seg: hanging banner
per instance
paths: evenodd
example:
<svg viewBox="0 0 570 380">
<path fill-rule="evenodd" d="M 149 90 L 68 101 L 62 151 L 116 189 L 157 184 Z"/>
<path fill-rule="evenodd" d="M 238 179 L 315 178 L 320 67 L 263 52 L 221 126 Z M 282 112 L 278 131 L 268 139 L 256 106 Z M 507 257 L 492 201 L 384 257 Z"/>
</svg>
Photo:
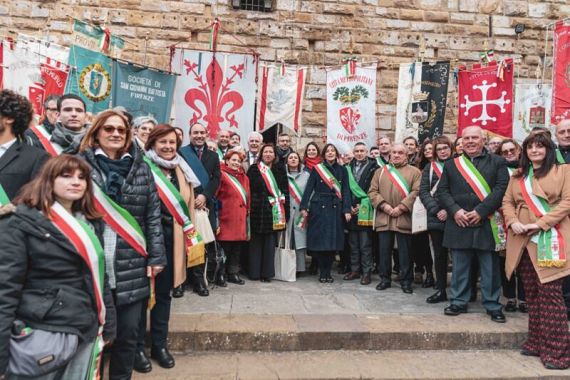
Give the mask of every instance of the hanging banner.
<svg viewBox="0 0 570 380">
<path fill-rule="evenodd" d="M 53 61 L 48 58 L 44 64 L 43 62 L 40 66 L 43 87 L 44 99 L 51 95 L 64 95 L 66 84 L 69 73 L 69 66 L 56 61 Z M 44 110 L 42 101 L 38 114 L 43 116 Z"/>
<path fill-rule="evenodd" d="M 87 107 L 86 111 L 95 114 L 109 108 L 112 87 L 111 66 L 111 60 L 106 56 L 98 52 L 85 49 L 79 46 L 71 45 L 69 64 L 72 67 L 66 87 L 66 93 L 72 93 L 81 97 L 85 102 Z"/>
<path fill-rule="evenodd" d="M 170 114 L 175 83 L 176 79 L 176 75 L 170 74 L 164 72 L 149 68 L 122 62 L 114 61 L 113 66 L 112 94 L 113 106 L 124 106 L 134 117 L 151 115 L 160 123 L 168 123 L 170 120 Z"/>
<path fill-rule="evenodd" d="M 554 30 L 553 45 L 553 82 L 552 105 L 551 121 L 554 125 L 565 119 L 570 119 L 570 25 L 560 21 L 555 26 Z"/>
<path fill-rule="evenodd" d="M 74 21 L 70 44 L 76 45 L 91 50 L 104 53 L 115 58 L 120 58 L 124 44 L 124 40 L 121 38 L 111 34 L 109 29 L 89 24 L 76 19 Z"/>
<path fill-rule="evenodd" d="M 414 62 L 412 64 L 400 64 L 397 106 L 395 141 L 401 142 L 406 138 L 411 136 L 417 139 L 422 143 L 426 138 L 431 138 L 442 135 L 446 108 L 450 66 L 449 62 L 428 63 Z"/>
<path fill-rule="evenodd" d="M 19 32 L 16 43 L 38 54 L 46 59 L 54 60 L 59 62 L 64 63 L 68 62 L 69 56 L 69 48 L 64 46 L 59 45 L 52 42 L 39 39 L 35 37 L 20 33 Z"/>
<path fill-rule="evenodd" d="M 253 129 L 255 116 L 255 101 L 257 61 L 253 55 L 204 52 L 177 48 L 173 52 L 171 59 L 171 71 L 181 75 L 176 79 L 176 87 L 174 95 L 174 101 L 176 116 L 176 124 L 187 132 L 194 123 L 201 123 L 207 127 L 210 137 L 216 139 L 218 132 L 222 129 L 238 133 L 244 140 Z"/>
<path fill-rule="evenodd" d="M 302 103 L 303 99 L 306 74 L 307 69 L 296 66 L 283 64 L 281 65 L 261 65 L 259 71 L 259 82 L 256 121 L 258 131 L 262 132 L 270 128 L 279 123 L 298 134 L 300 131 L 301 125 Z"/>
<path fill-rule="evenodd" d="M 554 134 L 554 126 L 550 122 L 551 100 L 552 87 L 550 84 L 538 85 L 535 80 L 533 84 L 528 81 L 521 80 L 516 82 L 515 89 L 515 97 L 513 127 L 513 138 L 521 144 L 534 127 L 546 127 Z"/>
<path fill-rule="evenodd" d="M 458 128 L 457 135 L 460 136 L 463 129 L 468 126 L 479 126 L 493 134 L 507 138 L 512 137 L 513 78 L 514 66 L 511 58 L 498 63 L 494 62 L 485 67 L 475 67 L 470 70 L 460 68 L 458 76 L 459 88 L 459 97 Z"/>
<path fill-rule="evenodd" d="M 364 142 L 369 148 L 375 144 L 376 114 L 376 64 L 364 66 L 358 63 L 354 67 L 354 74 L 344 68 L 327 70 L 327 142 L 334 144 L 342 154 L 349 153 L 357 142 Z"/>
</svg>

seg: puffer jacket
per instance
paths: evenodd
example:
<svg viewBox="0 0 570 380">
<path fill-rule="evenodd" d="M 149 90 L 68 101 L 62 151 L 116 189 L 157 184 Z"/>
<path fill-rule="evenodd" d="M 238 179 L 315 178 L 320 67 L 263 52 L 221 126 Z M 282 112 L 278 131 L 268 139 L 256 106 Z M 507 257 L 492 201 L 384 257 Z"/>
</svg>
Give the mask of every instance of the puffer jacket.
<svg viewBox="0 0 570 380">
<path fill-rule="evenodd" d="M 128 211 L 135 218 L 142 230 L 146 239 L 148 258 L 144 258 L 127 243 L 124 239 L 117 235 L 116 251 L 114 264 L 116 284 L 115 293 L 117 305 L 125 305 L 140 301 L 148 297 L 150 293 L 149 282 L 146 273 L 146 266 L 163 266 L 167 265 L 161 221 L 161 207 L 159 198 L 151 171 L 136 148 L 132 146 L 129 153 L 133 156 L 133 164 L 121 188 L 121 198 L 119 204 Z M 104 188 L 104 175 L 95 157 L 95 149 L 89 149 L 79 155 L 92 167 L 91 179 L 100 187 Z"/>
<path fill-rule="evenodd" d="M 422 175 L 421 180 L 419 194 L 422 203 L 426 209 L 427 213 L 427 224 L 428 230 L 438 230 L 443 231 L 446 223 L 441 221 L 437 217 L 437 213 L 444 208 L 439 202 L 436 196 L 431 194 L 433 188 L 439 180 L 439 178 L 436 172 L 431 170 L 431 164 L 425 166 L 422 171 Z M 431 179 L 430 178 L 430 172 L 432 172 Z"/>
<path fill-rule="evenodd" d="M 79 335 L 82 341 L 91 342 L 96 337 L 98 328 L 96 303 L 91 272 L 70 241 L 59 229 L 40 212 L 21 204 L 15 211 L 0 218 L 0 269 L 2 276 L 0 283 L 0 374 L 5 373 L 9 357 L 9 341 L 13 321 L 17 319 L 24 321 L 30 327 L 49 331 L 73 333 Z M 116 333 L 116 316 L 113 300 L 106 276 L 105 277 L 103 299 L 106 309 L 106 319 L 103 332 L 103 336 L 106 341 L 114 340 Z M 96 233 L 100 239 L 103 228 L 102 222 L 92 222 Z"/>
<path fill-rule="evenodd" d="M 260 171 L 257 165 L 251 165 L 247 173 L 249 180 L 251 197 L 250 216 L 251 232 L 267 234 L 273 232 L 273 218 L 272 207 L 268 198 L 270 194 L 264 181 Z M 289 203 L 288 182 L 284 165 L 274 164 L 271 168 L 279 189 L 285 198 L 284 208 L 287 221 L 289 218 Z"/>
</svg>

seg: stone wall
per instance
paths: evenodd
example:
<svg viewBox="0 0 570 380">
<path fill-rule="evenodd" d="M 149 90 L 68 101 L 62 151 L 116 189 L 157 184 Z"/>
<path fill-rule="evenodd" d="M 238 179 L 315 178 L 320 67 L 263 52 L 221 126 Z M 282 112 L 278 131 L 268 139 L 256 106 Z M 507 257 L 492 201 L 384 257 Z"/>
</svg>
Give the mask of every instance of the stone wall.
<svg viewBox="0 0 570 380">
<path fill-rule="evenodd" d="M 7 36 L 18 32 L 47 37 L 66 46 L 69 42 L 73 17 L 86 21 L 102 19 L 113 33 L 125 38 L 128 43 L 123 58 L 143 63 L 145 41 L 147 46 L 146 64 L 167 70 L 169 57 L 168 47 L 173 44 L 204 49 L 208 47 L 210 22 L 217 16 L 223 25 L 218 49 L 239 52 L 247 51 L 243 44 L 260 52 L 262 60 L 283 59 L 287 62 L 312 66 L 307 82 L 303 116 L 304 136 L 319 138 L 326 118 L 324 65 L 337 65 L 345 55 L 353 54 L 363 61 L 379 61 L 377 123 L 378 132 L 393 135 L 399 63 L 412 61 L 418 54 L 421 39 L 425 39 L 425 60 L 451 60 L 454 67 L 461 63 L 470 63 L 478 59 L 478 54 L 486 46 L 493 49 L 499 58 L 513 56 L 517 65 L 515 76 L 532 77 L 544 51 L 545 25 L 570 14 L 570 6 L 566 0 L 281 0 L 273 0 L 274 11 L 269 13 L 234 10 L 229 0 L 0 0 L 0 35 Z M 451 85 L 445 131 L 452 134 L 456 123 L 456 91 Z M 518 39 L 513 27 L 519 23 L 526 24 L 526 30 Z"/>
</svg>

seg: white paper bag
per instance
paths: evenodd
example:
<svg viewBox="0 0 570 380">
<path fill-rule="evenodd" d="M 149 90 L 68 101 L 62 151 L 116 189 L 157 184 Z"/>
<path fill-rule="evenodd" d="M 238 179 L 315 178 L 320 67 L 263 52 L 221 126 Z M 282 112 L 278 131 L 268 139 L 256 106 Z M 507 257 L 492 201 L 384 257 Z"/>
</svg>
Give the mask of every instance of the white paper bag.
<svg viewBox="0 0 570 380">
<path fill-rule="evenodd" d="M 427 231 L 427 211 L 420 199 L 419 195 L 415 200 L 413 207 L 412 214 L 412 234 L 420 233 Z"/>
<path fill-rule="evenodd" d="M 278 245 L 275 251 L 275 257 L 274 261 L 275 265 L 275 280 L 290 282 L 296 281 L 296 253 L 294 249 L 290 249 L 290 239 L 291 235 L 289 229 L 279 233 Z"/>
</svg>

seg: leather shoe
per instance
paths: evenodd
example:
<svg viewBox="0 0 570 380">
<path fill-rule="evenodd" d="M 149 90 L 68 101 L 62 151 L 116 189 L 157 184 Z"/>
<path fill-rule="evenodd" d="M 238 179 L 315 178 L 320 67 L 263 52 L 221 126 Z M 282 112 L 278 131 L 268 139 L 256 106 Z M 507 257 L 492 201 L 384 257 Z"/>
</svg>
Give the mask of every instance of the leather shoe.
<svg viewBox="0 0 570 380">
<path fill-rule="evenodd" d="M 361 278 L 360 277 L 360 273 L 351 271 L 343 277 L 343 280 L 349 281 L 353 280 Z"/>
<path fill-rule="evenodd" d="M 167 348 L 163 347 L 165 348 L 152 348 L 151 351 L 151 358 L 157 361 L 160 367 L 165 368 L 171 368 L 175 366 L 175 361 L 174 359 L 167 349 Z"/>
<path fill-rule="evenodd" d="M 197 294 L 202 297 L 210 296 L 209 295 L 209 291 L 202 282 L 199 283 L 194 285 L 193 290 L 193 292 Z"/>
<path fill-rule="evenodd" d="M 173 289 L 172 293 L 172 297 L 175 298 L 180 298 L 184 296 L 184 286 L 182 285 Z"/>
<path fill-rule="evenodd" d="M 506 311 L 504 312 L 515 312 L 516 310 L 516 302 L 512 300 L 509 300 L 505 306 L 504 310 Z"/>
<path fill-rule="evenodd" d="M 218 275 L 216 281 L 216 285 L 220 287 L 227 287 L 227 284 L 225 274 L 224 275 L 223 273 Z"/>
<path fill-rule="evenodd" d="M 445 301 L 447 301 L 447 299 L 446 290 L 438 290 L 438 291 L 426 299 L 426 302 L 430 304 L 433 304 Z"/>
<path fill-rule="evenodd" d="M 367 272 L 361 279 L 360 284 L 363 285 L 369 285 L 371 282 L 371 276 L 370 272 Z"/>
<path fill-rule="evenodd" d="M 528 313 L 528 303 L 519 301 L 519 303 L 518 308 L 521 313 Z"/>
<path fill-rule="evenodd" d="M 152 364 L 146 355 L 144 351 L 141 351 L 137 350 L 135 354 L 135 357 L 133 369 L 138 372 L 141 373 L 147 373 L 152 371 Z"/>
<path fill-rule="evenodd" d="M 334 278 L 330 276 L 329 276 L 327 277 L 326 278 L 326 283 L 332 283 L 334 282 Z"/>
<path fill-rule="evenodd" d="M 406 284 L 402 283 L 401 288 L 404 293 L 408 294 L 412 294 L 413 292 L 413 290 L 411 284 Z"/>
<path fill-rule="evenodd" d="M 505 316 L 501 310 L 498 310 L 494 311 L 487 311 L 487 314 L 491 316 L 491 320 L 494 322 L 500 323 L 504 323 L 507 321 L 506 320 Z"/>
<path fill-rule="evenodd" d="M 430 288 L 434 287 L 435 283 L 435 281 L 432 273 L 431 272 L 427 272 L 426 274 L 426 278 L 423 283 L 422 286 L 422 288 Z"/>
<path fill-rule="evenodd" d="M 265 278 L 263 277 L 259 280 L 262 282 L 267 283 L 271 283 L 271 279 L 269 278 Z"/>
<path fill-rule="evenodd" d="M 383 290 L 388 289 L 386 288 L 391 288 L 391 283 L 389 282 L 381 282 L 376 286 L 376 290 L 382 291 Z"/>
<path fill-rule="evenodd" d="M 456 316 L 463 313 L 467 313 L 467 306 L 460 306 L 452 304 L 451 304 L 444 309 L 444 314 L 450 316 Z"/>
<path fill-rule="evenodd" d="M 236 274 L 229 274 L 227 280 L 228 282 L 240 285 L 244 285 L 245 283 L 245 281 L 244 280 L 240 278 L 239 274 L 235 273 Z"/>
</svg>

